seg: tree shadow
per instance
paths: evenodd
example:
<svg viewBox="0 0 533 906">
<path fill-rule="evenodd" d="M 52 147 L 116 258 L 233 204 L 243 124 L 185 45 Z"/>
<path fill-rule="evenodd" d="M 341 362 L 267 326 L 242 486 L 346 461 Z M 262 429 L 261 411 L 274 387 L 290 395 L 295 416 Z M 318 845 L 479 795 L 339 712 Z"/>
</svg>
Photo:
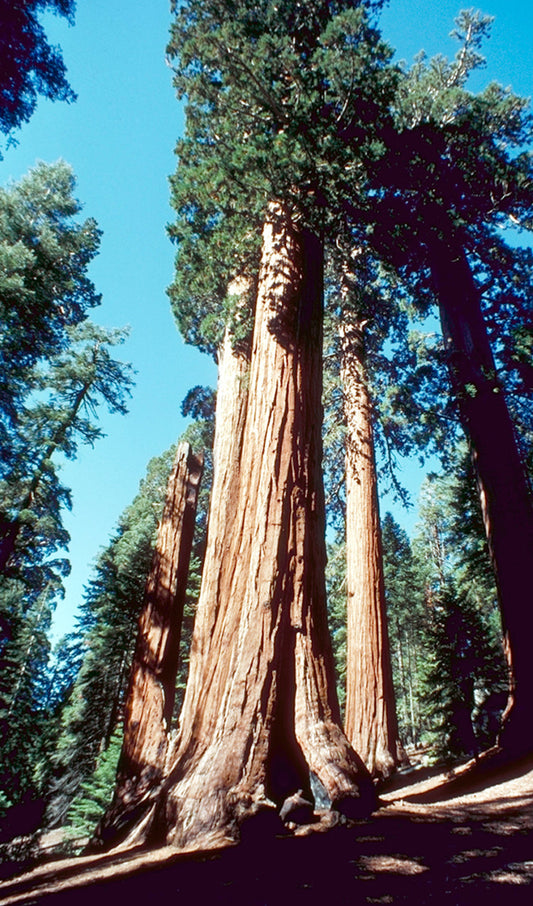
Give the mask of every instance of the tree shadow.
<svg viewBox="0 0 533 906">
<path fill-rule="evenodd" d="M 89 863 L 75 865 L 75 860 L 54 876 L 54 865 L 46 867 L 47 894 L 31 879 L 9 882 L 0 889 L 0 898 L 18 894 L 17 903 L 36 903 L 42 900 L 83 906 L 97 899 L 127 901 L 129 906 L 143 906 L 155 896 L 210 904 L 220 906 L 282 906 L 286 904 L 351 906 L 370 903 L 463 906 L 483 901 L 484 906 L 531 904 L 533 880 L 533 791 L 528 779 L 514 788 L 494 786 L 453 802 L 443 800 L 430 805 L 399 799 L 384 806 L 369 819 L 336 826 L 324 832 L 301 827 L 297 835 L 274 836 L 271 829 L 252 834 L 237 846 L 211 852 L 181 853 L 170 852 L 156 863 L 153 853 L 139 853 L 136 860 L 127 863 L 132 854 L 109 855 Z M 519 768 L 512 776 L 520 778 Z M 61 887 L 67 881 L 74 886 Z"/>
</svg>

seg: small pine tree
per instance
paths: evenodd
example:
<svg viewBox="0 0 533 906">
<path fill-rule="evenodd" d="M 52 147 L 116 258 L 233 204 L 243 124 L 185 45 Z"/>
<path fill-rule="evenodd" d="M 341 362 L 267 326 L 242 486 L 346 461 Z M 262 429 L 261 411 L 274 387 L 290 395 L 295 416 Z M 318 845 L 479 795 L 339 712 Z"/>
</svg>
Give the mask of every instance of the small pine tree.
<svg viewBox="0 0 533 906">
<path fill-rule="evenodd" d="M 423 730 L 421 668 L 425 658 L 425 613 L 423 597 L 424 584 L 414 559 L 409 537 L 389 513 L 385 514 L 382 525 L 382 534 L 385 588 L 389 626 L 394 685 L 396 696 L 400 735 L 405 744 L 415 746 L 420 743 Z"/>
<path fill-rule="evenodd" d="M 498 689 L 498 683 L 501 679 L 501 653 L 496 650 L 485 621 L 477 608 L 466 598 L 460 597 L 450 585 L 431 604 L 431 617 L 427 625 L 427 654 L 423 678 L 425 718 L 428 726 L 426 738 L 437 755 L 446 758 L 469 757 L 476 756 L 483 747 L 494 742 L 494 722 L 484 705 L 490 693 Z"/>
<path fill-rule="evenodd" d="M 121 725 L 115 731 L 111 737 L 108 747 L 99 757 L 94 771 L 87 780 L 82 783 L 79 792 L 73 800 L 67 815 L 66 825 L 70 836 L 79 837 L 85 837 L 90 836 L 99 820 L 111 802 L 115 785 L 117 767 L 122 745 L 123 733 Z"/>
</svg>

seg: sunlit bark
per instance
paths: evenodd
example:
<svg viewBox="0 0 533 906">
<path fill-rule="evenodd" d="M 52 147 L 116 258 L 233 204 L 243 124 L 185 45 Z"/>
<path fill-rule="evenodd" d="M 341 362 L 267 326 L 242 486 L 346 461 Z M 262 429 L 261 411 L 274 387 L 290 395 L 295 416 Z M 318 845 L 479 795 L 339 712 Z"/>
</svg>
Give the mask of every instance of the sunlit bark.
<svg viewBox="0 0 533 906">
<path fill-rule="evenodd" d="M 404 757 L 399 741 L 387 622 L 380 523 L 371 406 L 365 375 L 364 327 L 354 314 L 345 314 L 340 326 L 342 350 L 342 376 L 347 433 L 346 440 L 346 515 L 347 655 L 345 729 L 348 737 L 372 775 L 383 778 L 391 774 Z"/>
</svg>

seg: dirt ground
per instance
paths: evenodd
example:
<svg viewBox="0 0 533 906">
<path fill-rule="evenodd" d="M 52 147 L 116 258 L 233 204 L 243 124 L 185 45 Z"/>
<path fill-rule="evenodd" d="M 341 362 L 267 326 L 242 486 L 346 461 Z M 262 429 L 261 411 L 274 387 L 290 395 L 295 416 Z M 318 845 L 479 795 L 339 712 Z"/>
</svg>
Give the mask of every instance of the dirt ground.
<svg viewBox="0 0 533 906">
<path fill-rule="evenodd" d="M 71 859 L 46 865 L 0 884 L 0 903 L 70 903 L 83 906 L 101 898 L 102 906 L 113 900 L 138 906 L 162 898 L 170 903 L 192 902 L 214 906 L 284 906 L 288 904 L 322 904 L 326 906 L 354 906 L 358 904 L 445 904 L 451 906 L 533 905 L 533 758 L 508 768 L 489 768 L 472 775 L 459 769 L 452 777 L 421 770 L 398 776 L 390 788 L 381 793 L 382 806 L 370 819 L 322 832 L 300 829 L 298 836 L 272 838 L 260 833 L 251 835 L 238 846 L 209 853 L 182 854 L 166 849 L 151 853 Z"/>
</svg>

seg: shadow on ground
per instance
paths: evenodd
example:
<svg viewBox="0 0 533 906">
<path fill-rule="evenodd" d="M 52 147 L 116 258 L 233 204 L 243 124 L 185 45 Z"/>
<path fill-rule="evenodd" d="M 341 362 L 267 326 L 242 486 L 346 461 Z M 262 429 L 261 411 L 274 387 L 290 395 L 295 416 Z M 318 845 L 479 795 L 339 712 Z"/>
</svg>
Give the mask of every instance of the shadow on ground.
<svg viewBox="0 0 533 906">
<path fill-rule="evenodd" d="M 140 906 L 161 897 L 168 902 L 210 903 L 214 906 L 284 906 L 288 904 L 317 904 L 341 906 L 367 903 L 471 905 L 483 902 L 484 906 L 515 906 L 533 903 L 533 791 L 530 787 L 513 794 L 506 785 L 489 787 L 481 785 L 476 796 L 430 804 L 412 803 L 404 789 L 405 798 L 393 800 L 367 821 L 306 836 L 245 840 L 241 845 L 212 854 L 174 855 L 158 867 L 136 866 L 123 878 L 92 879 L 88 885 L 78 872 L 74 888 L 39 890 L 34 881 L 20 879 L 4 885 L 0 895 L 6 902 L 92 905 L 100 899 Z"/>
</svg>

